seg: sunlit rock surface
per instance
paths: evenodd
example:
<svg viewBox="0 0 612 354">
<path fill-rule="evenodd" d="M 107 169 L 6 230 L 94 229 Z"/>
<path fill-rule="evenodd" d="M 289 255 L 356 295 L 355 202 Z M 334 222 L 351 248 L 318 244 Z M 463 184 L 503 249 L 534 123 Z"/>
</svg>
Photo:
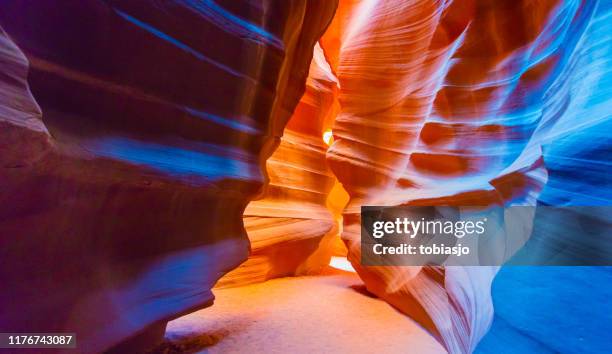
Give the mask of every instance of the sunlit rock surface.
<svg viewBox="0 0 612 354">
<path fill-rule="evenodd" d="M 213 298 L 210 290 L 219 277 L 246 259 L 249 246 L 241 219 L 244 208 L 265 183 L 264 163 L 277 146 L 283 130 L 303 92 L 315 44 L 331 19 L 337 4 L 333 1 L 296 1 L 286 2 L 228 1 L 206 2 L 177 1 L 148 3 L 123 1 L 22 2 L 9 0 L 0 2 L 0 144 L 2 148 L 0 179 L 0 278 L 2 282 L 0 328 L 5 332 L 77 332 L 79 347 L 83 352 L 100 352 L 151 326 L 157 329 L 170 319 L 210 304 Z"/>
<path fill-rule="evenodd" d="M 535 205 L 549 176 L 542 147 L 552 136 L 569 132 L 557 125 L 563 115 L 594 124 L 597 118 L 577 117 L 568 107 L 580 89 L 567 87 L 579 79 L 571 74 L 583 55 L 583 36 L 591 21 L 597 2 L 564 1 L 373 1 L 341 1 L 336 17 L 320 42 L 339 80 L 341 109 L 333 127 L 335 142 L 328 151 L 329 166 L 352 198 L 345 211 L 343 236 L 349 248 L 349 258 L 369 289 L 421 323 L 439 338 L 450 353 L 471 352 L 490 326 L 493 314 L 490 287 L 497 268 L 360 267 L 359 210 L 360 205 L 456 205 L 460 206 Z"/>
<path fill-rule="evenodd" d="M 221 280 L 219 286 L 232 286 L 263 281 L 274 277 L 312 273 L 329 263 L 331 254 L 328 243 L 322 239 L 328 232 L 330 238 L 338 234 L 338 229 L 332 213 L 327 209 L 328 196 L 334 184 L 335 178 L 327 166 L 325 154 L 328 147 L 323 138 L 324 132 L 330 128 L 337 108 L 337 82 L 326 61 L 321 48 L 316 45 L 307 81 L 306 90 L 287 125 L 278 148 L 267 161 L 267 170 L 270 180 L 265 190 L 264 197 L 250 203 L 244 213 L 244 222 L 251 244 L 251 254 L 248 260 Z"/>
</svg>

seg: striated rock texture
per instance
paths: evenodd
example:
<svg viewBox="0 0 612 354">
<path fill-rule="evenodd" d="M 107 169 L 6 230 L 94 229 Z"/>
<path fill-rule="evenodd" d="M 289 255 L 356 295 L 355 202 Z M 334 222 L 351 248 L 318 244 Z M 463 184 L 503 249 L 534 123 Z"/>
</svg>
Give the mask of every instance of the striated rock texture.
<svg viewBox="0 0 612 354">
<path fill-rule="evenodd" d="M 567 75 L 580 55 L 580 40 L 591 21 L 596 1 L 507 1 L 467 0 L 443 1 L 341 0 L 335 19 L 320 42 L 338 79 L 340 110 L 333 127 L 335 141 L 327 153 L 329 166 L 352 198 L 344 213 L 343 237 L 349 249 L 349 258 L 369 290 L 420 322 L 434 333 L 451 353 L 470 353 L 489 327 L 493 313 L 489 287 L 498 269 L 490 267 L 360 267 L 359 210 L 360 205 L 455 205 L 459 206 L 534 205 L 547 180 L 542 145 L 559 130 L 554 125 L 566 111 L 571 92 L 563 89 L 570 79 Z"/>
<path fill-rule="evenodd" d="M 248 243 L 241 219 L 244 208 L 265 183 L 264 163 L 278 144 L 282 131 L 302 94 L 315 44 L 334 14 L 336 2 L 324 0 L 276 1 L 179 1 L 157 2 L 79 0 L 62 2 L 46 1 L 26 2 L 9 0 L 0 2 L 0 168 L 0 279 L 2 283 L 0 325 L 2 332 L 76 332 L 81 352 L 101 352 L 141 332 L 160 331 L 168 320 L 212 303 L 211 287 L 224 274 L 247 258 Z M 287 137 L 288 142 L 308 133 L 298 129 Z"/>
<path fill-rule="evenodd" d="M 321 49 L 317 44 L 315 48 L 305 91 L 285 129 L 278 148 L 267 161 L 267 170 L 270 180 L 265 192 L 264 197 L 250 203 L 244 213 L 244 222 L 251 244 L 251 254 L 248 260 L 239 267 L 225 276 L 219 283 L 219 287 L 240 285 L 263 281 L 275 277 L 311 273 L 328 264 L 331 254 L 328 242 L 322 239 L 329 231 L 329 237 L 337 236 L 338 230 L 334 217 L 327 208 L 328 197 L 336 179 L 327 166 L 325 154 L 328 146 L 323 139 L 324 132 L 330 128 L 337 108 L 337 81 L 325 59 Z"/>
<path fill-rule="evenodd" d="M 316 272 L 334 254 L 343 254 L 332 238 L 342 231 L 349 259 L 370 291 L 421 323 L 452 353 L 471 353 L 490 325 L 493 312 L 490 289 L 497 267 L 360 267 L 359 212 L 360 205 L 448 205 L 488 207 L 542 203 L 557 205 L 611 205 L 609 177 L 610 83 L 610 4 L 600 0 L 392 0 L 198 1 L 184 0 L 147 2 L 110 0 L 0 1 L 0 283 L 0 332 L 77 332 L 79 347 L 83 352 L 129 352 L 160 334 L 168 320 L 213 303 L 212 286 L 236 286 L 282 276 Z M 346 191 L 351 201 L 344 209 Z"/>
</svg>

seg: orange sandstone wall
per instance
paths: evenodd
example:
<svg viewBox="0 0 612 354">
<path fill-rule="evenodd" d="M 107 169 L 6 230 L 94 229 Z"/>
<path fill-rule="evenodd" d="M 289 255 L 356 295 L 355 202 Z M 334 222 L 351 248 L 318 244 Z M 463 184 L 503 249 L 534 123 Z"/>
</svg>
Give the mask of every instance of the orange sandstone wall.
<svg viewBox="0 0 612 354">
<path fill-rule="evenodd" d="M 338 228 L 332 214 L 326 204 L 335 179 L 327 165 L 325 155 L 328 146 L 323 139 L 323 133 L 330 128 L 337 108 L 337 81 L 325 59 L 320 47 L 316 45 L 311 63 L 305 91 L 285 129 L 279 146 L 268 160 L 266 167 L 270 180 L 263 197 L 250 203 L 244 213 L 244 222 L 251 244 L 251 254 L 248 260 L 239 267 L 222 278 L 218 286 L 233 286 L 262 281 L 276 277 L 316 272 L 329 263 L 331 253 L 327 242 L 322 242 L 324 235 L 329 234 L 328 239 L 338 235 Z"/>
<path fill-rule="evenodd" d="M 456 205 L 460 206 L 533 205 L 547 178 L 538 135 L 554 119 L 559 107 L 546 100 L 563 55 L 573 50 L 554 39 L 565 31 L 581 30 L 581 21 L 570 21 L 585 16 L 584 3 L 566 7 L 561 1 L 494 1 L 478 0 L 436 1 L 363 0 L 359 1 L 341 1 L 335 18 L 320 42 L 339 82 L 339 111 L 332 129 L 335 141 L 327 153 L 329 166 L 352 199 L 344 212 L 344 229 L 342 235 L 349 249 L 349 258 L 369 290 L 422 323 L 453 353 L 471 352 L 487 330 L 493 314 L 489 289 L 497 268 L 365 267 L 360 265 L 359 210 L 360 205 Z"/>
</svg>

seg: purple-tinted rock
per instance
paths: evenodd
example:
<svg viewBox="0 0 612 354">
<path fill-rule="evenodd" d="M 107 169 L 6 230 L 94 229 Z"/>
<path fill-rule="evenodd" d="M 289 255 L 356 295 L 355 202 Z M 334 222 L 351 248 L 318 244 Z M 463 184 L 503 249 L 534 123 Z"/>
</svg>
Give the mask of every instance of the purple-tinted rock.
<svg viewBox="0 0 612 354">
<path fill-rule="evenodd" d="M 210 304 L 214 298 L 210 290 L 219 277 L 245 260 L 249 247 L 242 222 L 242 211 L 266 181 L 262 166 L 278 143 L 283 128 L 301 96 L 315 43 L 332 17 L 336 5 L 334 1 L 246 2 L 241 4 L 181 1 L 146 3 L 134 1 L 90 1 L 40 2 L 3 1 L 0 5 L 0 149 L 0 244 L 0 278 L 2 282 L 0 324 L 1 332 L 76 332 L 80 351 L 99 353 L 147 329 L 157 334 L 165 321 Z"/>
</svg>

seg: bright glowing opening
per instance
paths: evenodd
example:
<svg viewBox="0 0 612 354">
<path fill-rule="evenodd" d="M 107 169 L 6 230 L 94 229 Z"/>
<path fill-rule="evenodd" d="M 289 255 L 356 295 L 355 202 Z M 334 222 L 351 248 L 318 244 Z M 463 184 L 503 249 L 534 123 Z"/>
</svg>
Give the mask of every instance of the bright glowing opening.
<svg viewBox="0 0 612 354">
<path fill-rule="evenodd" d="M 329 129 L 323 133 L 323 141 L 328 145 L 330 145 L 332 141 L 333 135 L 332 131 Z"/>
<path fill-rule="evenodd" d="M 351 264 L 347 259 L 348 258 L 344 257 L 333 256 L 332 258 L 331 256 L 330 264 L 329 262 L 330 267 L 350 272 L 355 272 L 355 270 Z"/>
</svg>

